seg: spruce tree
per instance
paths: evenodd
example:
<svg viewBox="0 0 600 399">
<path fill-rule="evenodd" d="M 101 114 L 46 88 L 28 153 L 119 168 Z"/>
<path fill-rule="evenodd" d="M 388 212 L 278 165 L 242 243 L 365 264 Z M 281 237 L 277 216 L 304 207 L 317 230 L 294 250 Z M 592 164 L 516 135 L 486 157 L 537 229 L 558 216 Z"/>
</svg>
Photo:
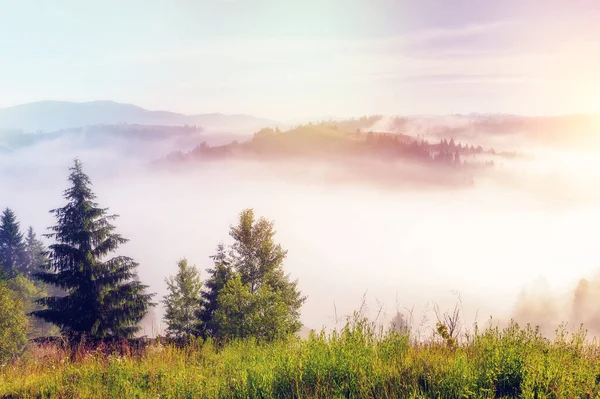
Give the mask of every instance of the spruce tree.
<svg viewBox="0 0 600 399">
<path fill-rule="evenodd" d="M 19 273 L 25 257 L 25 247 L 23 241 L 23 236 L 20 230 L 20 226 L 12 209 L 6 208 L 3 212 L 0 218 L 0 264 L 2 264 L 3 270 L 6 275 L 10 277 L 14 277 Z"/>
<path fill-rule="evenodd" d="M 188 265 L 187 259 L 183 259 L 178 262 L 178 272 L 175 276 L 165 279 L 168 288 L 169 294 L 164 297 L 162 302 L 165 306 L 165 311 L 164 320 L 167 325 L 167 333 L 172 336 L 179 339 L 188 339 L 191 337 L 199 335 L 200 331 L 197 315 L 201 308 L 201 295 L 202 283 L 200 279 L 200 274 L 196 267 Z"/>
<path fill-rule="evenodd" d="M 218 307 L 217 299 L 223 289 L 233 276 L 233 272 L 230 265 L 231 262 L 224 246 L 221 242 L 217 247 L 217 251 L 215 255 L 210 257 L 214 263 L 214 268 L 206 270 L 210 277 L 204 283 L 204 289 L 202 293 L 202 305 L 198 313 L 202 333 L 205 337 L 218 335 L 219 324 L 214 321 L 214 315 Z"/>
<path fill-rule="evenodd" d="M 32 227 L 29 227 L 27 233 L 24 245 L 24 257 L 22 266 L 20 271 L 25 275 L 29 276 L 40 270 L 40 267 L 46 263 L 48 259 L 45 254 L 46 250 L 43 243 L 38 239 Z"/>
<path fill-rule="evenodd" d="M 49 246 L 49 261 L 35 277 L 44 282 L 61 288 L 66 291 L 66 296 L 52 296 L 41 298 L 38 302 L 46 308 L 33 312 L 35 316 L 58 326 L 63 334 L 71 339 L 78 340 L 84 336 L 97 340 L 112 338 L 129 338 L 139 330 L 139 323 L 146 313 L 149 307 L 154 305 L 151 301 L 153 294 L 145 294 L 146 287 L 138 281 L 136 270 L 138 264 L 131 258 L 124 256 L 118 256 L 105 260 L 106 256 L 128 241 L 115 232 L 115 227 L 110 223 L 118 215 L 109 215 L 106 208 L 100 208 L 90 187 L 92 182 L 83 171 L 81 162 L 76 159 L 70 170 L 69 181 L 71 186 L 63 193 L 67 203 L 64 207 L 52 210 L 57 222 L 50 230 L 49 238 L 54 239 L 55 243 Z"/>
</svg>

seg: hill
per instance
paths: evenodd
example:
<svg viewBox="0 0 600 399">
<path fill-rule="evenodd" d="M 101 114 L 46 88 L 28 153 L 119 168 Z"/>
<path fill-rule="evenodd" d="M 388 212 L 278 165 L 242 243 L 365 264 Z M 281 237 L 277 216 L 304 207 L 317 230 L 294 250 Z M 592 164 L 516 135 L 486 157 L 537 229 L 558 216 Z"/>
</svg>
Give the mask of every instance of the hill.
<svg viewBox="0 0 600 399">
<path fill-rule="evenodd" d="M 275 126 L 277 122 L 246 115 L 227 115 L 218 113 L 189 115 L 165 111 L 152 111 L 130 104 L 126 104 L 109 101 L 76 102 L 54 101 L 41 101 L 4 108 L 0 108 L 0 130 L 19 129 L 27 132 L 52 131 L 94 125 L 104 125 L 127 124 L 174 126 L 190 125 L 201 126 L 204 130 L 230 131 L 250 133 L 266 126 Z"/>
</svg>

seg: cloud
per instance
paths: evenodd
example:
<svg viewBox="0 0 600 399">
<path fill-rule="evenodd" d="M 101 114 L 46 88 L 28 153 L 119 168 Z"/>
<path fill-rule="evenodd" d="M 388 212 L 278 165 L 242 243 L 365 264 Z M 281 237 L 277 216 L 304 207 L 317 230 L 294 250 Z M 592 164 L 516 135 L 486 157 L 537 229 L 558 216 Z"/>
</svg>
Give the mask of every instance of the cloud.
<svg viewBox="0 0 600 399">
<path fill-rule="evenodd" d="M 326 163 L 297 162 L 265 163 L 243 162 L 199 163 L 172 170 L 148 169 L 149 153 L 125 151 L 117 142 L 103 149 L 74 147 L 69 141 L 59 140 L 0 157 L 0 206 L 13 206 L 23 226 L 32 225 L 39 234 L 55 222 L 47 210 L 63 205 L 62 191 L 66 186 L 67 169 L 73 157 L 78 154 L 92 180 L 100 204 L 121 215 L 116 222 L 117 231 L 132 240 L 120 250 L 140 262 L 140 279 L 160 295 L 165 294 L 164 277 L 175 272 L 177 260 L 185 256 L 203 271 L 212 265 L 209 258 L 219 241 L 228 242 L 228 228 L 242 208 L 254 207 L 257 214 L 275 221 L 278 241 L 289 251 L 286 269 L 309 297 L 302 319 L 310 327 L 330 326 L 335 304 L 339 315 L 348 314 L 360 306 L 360 297 L 368 290 L 371 309 L 376 299 L 390 308 L 415 305 L 419 312 L 429 302 L 439 302 L 442 310 L 453 306 L 456 300 L 451 291 L 460 291 L 471 322 L 478 308 L 481 322 L 489 315 L 507 320 L 514 312 L 514 302 L 526 283 L 543 274 L 552 293 L 544 297 L 544 288 L 529 293 L 544 300 L 540 304 L 555 303 L 556 293 L 576 288 L 581 276 L 592 276 L 597 268 L 595 235 L 585 233 L 600 223 L 597 196 L 597 158 L 590 153 L 583 164 L 581 153 L 570 153 L 571 170 L 579 179 L 553 174 L 553 170 L 569 163 L 554 152 L 511 168 L 498 168 L 502 178 L 477 179 L 476 186 L 468 189 L 423 188 L 417 184 L 399 185 L 382 178 L 382 184 L 365 183 L 353 171 L 364 172 L 365 164 L 352 163 L 355 169 L 335 167 Z M 577 290 L 578 308 L 585 310 L 596 301 L 599 284 L 590 279 L 588 287 L 582 282 Z M 520 308 L 520 319 L 535 321 L 540 308 L 537 302 Z M 414 165 L 395 165 L 404 173 L 416 173 Z M 566 198 L 559 207 L 555 203 L 560 194 Z M 576 318 L 594 322 L 589 316 Z M 388 171 L 394 166 L 383 163 Z M 574 180 L 572 186 L 563 182 Z"/>
</svg>

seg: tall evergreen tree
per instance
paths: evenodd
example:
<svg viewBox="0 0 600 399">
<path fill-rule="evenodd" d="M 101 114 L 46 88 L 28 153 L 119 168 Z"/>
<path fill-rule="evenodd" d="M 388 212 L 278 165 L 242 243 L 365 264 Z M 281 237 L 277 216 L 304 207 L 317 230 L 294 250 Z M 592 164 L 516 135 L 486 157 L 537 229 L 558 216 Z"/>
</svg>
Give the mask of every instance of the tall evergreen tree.
<svg viewBox="0 0 600 399">
<path fill-rule="evenodd" d="M 136 269 L 138 265 L 133 259 L 125 256 L 117 256 L 104 261 L 107 255 L 128 241 L 114 232 L 115 228 L 110 222 L 118 215 L 109 215 L 106 208 L 100 208 L 94 200 L 96 198 L 90 187 L 92 182 L 83 171 L 81 162 L 76 159 L 70 170 L 69 181 L 71 185 L 63 194 L 68 203 L 63 207 L 51 211 L 58 221 L 47 236 L 57 241 L 49 249 L 49 262 L 42 268 L 45 270 L 34 275 L 43 282 L 62 288 L 66 291 L 66 296 L 52 296 L 41 298 L 38 302 L 46 307 L 32 313 L 36 316 L 58 326 L 63 334 L 73 339 L 79 339 L 84 335 L 97 340 L 113 337 L 118 338 L 130 337 L 139 330 L 139 322 L 147 312 L 149 306 L 155 306 L 151 301 L 153 295 L 143 292 L 148 287 L 141 284 L 137 279 Z"/>
<path fill-rule="evenodd" d="M 202 293 L 202 305 L 199 311 L 198 315 L 201 325 L 202 333 L 205 337 L 210 336 L 216 336 L 218 331 L 219 326 L 214 319 L 214 315 L 218 307 L 218 297 L 225 286 L 233 276 L 233 272 L 231 268 L 231 262 L 224 246 L 221 242 L 217 247 L 217 251 L 215 255 L 210 257 L 214 263 L 214 268 L 206 270 L 210 277 L 204 283 L 204 289 Z"/>
<path fill-rule="evenodd" d="M 14 277 L 19 273 L 25 257 L 25 246 L 23 240 L 23 235 L 20 231 L 20 226 L 12 209 L 6 208 L 3 212 L 0 218 L 0 262 L 4 268 L 4 272 L 10 277 Z"/>
<path fill-rule="evenodd" d="M 185 339 L 199 335 L 200 331 L 197 315 L 201 308 L 201 293 L 202 283 L 200 279 L 200 274 L 196 267 L 188 265 L 187 259 L 183 259 L 178 262 L 178 273 L 165 280 L 168 288 L 169 294 L 163 297 L 163 303 L 165 306 L 165 312 L 164 319 L 167 325 L 167 333 L 179 339 Z"/>
<path fill-rule="evenodd" d="M 25 275 L 29 276 L 38 271 L 48 260 L 45 254 L 46 250 L 43 243 L 38 239 L 32 227 L 29 227 L 27 233 L 24 245 L 24 257 L 22 266 L 20 271 Z"/>
</svg>

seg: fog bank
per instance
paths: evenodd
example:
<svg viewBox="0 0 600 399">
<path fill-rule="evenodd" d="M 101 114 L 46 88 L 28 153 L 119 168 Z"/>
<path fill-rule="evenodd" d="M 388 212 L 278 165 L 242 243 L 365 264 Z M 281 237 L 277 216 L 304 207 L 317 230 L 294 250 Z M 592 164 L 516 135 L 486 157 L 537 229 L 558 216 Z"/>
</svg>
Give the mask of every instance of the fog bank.
<svg viewBox="0 0 600 399">
<path fill-rule="evenodd" d="M 229 242 L 228 229 L 243 208 L 254 208 L 256 214 L 275 221 L 276 239 L 289 253 L 284 266 L 308 297 L 302 312 L 302 321 L 310 328 L 333 325 L 333 317 L 348 314 L 359 307 L 366 291 L 370 309 L 378 309 L 381 303 L 389 317 L 397 307 L 415 307 L 415 319 L 420 320 L 422 311 L 436 301 L 442 310 L 453 307 L 459 291 L 465 308 L 465 321 L 485 321 L 491 315 L 500 321 L 515 316 L 519 321 L 541 323 L 553 329 L 559 321 L 596 323 L 594 299 L 599 295 L 597 245 L 594 230 L 600 224 L 600 205 L 596 199 L 598 180 L 595 172 L 586 173 L 573 155 L 571 170 L 561 169 L 562 177 L 554 174 L 561 162 L 551 156 L 528 163 L 509 165 L 476 179 L 474 186 L 462 189 L 374 186 L 350 180 L 335 184 L 320 178 L 328 165 L 228 162 L 199 163 L 173 170 L 150 168 L 148 156 L 127 156 L 111 150 L 84 150 L 57 144 L 32 148 L 10 157 L 0 157 L 0 206 L 14 208 L 24 230 L 30 224 L 39 234 L 55 222 L 47 211 L 64 203 L 62 196 L 71 159 L 78 154 L 93 182 L 99 203 L 121 216 L 116 222 L 117 230 L 131 241 L 120 250 L 140 262 L 139 278 L 161 297 L 165 294 L 164 278 L 176 271 L 176 262 L 183 256 L 202 270 L 212 266 L 209 258 L 220 241 Z M 548 290 L 531 290 L 530 285 L 542 278 L 548 283 Z M 162 310 L 157 308 L 155 317 L 160 318 Z M 571 307 L 568 301 L 579 303 Z"/>
</svg>

